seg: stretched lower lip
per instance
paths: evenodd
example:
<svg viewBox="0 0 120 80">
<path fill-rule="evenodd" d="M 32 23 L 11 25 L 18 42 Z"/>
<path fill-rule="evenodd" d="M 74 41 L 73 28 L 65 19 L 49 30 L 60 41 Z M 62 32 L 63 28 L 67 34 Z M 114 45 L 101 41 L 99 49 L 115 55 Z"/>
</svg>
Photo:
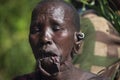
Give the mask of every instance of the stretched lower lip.
<svg viewBox="0 0 120 80">
<path fill-rule="evenodd" d="M 41 69 L 43 72 L 52 74 L 57 72 L 60 71 L 60 58 L 57 56 L 52 56 L 50 57 L 46 57 L 38 60 L 39 64 L 40 71 Z"/>
<path fill-rule="evenodd" d="M 60 63 L 60 57 L 56 56 L 50 58 L 52 59 L 52 60 L 57 63 Z"/>
<path fill-rule="evenodd" d="M 48 61 L 52 63 L 60 63 L 60 57 L 56 56 L 52 56 L 50 57 L 46 57 L 39 59 L 42 61 Z"/>
</svg>

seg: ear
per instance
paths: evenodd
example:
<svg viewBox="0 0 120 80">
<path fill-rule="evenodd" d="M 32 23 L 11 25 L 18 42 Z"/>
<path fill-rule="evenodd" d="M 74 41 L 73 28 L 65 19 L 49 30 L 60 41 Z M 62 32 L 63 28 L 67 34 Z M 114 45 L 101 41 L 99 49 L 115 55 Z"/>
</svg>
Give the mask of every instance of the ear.
<svg viewBox="0 0 120 80">
<path fill-rule="evenodd" d="M 79 50 L 83 39 L 84 39 L 84 33 L 80 32 L 75 32 L 74 35 L 74 42 L 75 40 L 74 45 L 74 52 L 77 53 L 78 53 Z"/>
</svg>

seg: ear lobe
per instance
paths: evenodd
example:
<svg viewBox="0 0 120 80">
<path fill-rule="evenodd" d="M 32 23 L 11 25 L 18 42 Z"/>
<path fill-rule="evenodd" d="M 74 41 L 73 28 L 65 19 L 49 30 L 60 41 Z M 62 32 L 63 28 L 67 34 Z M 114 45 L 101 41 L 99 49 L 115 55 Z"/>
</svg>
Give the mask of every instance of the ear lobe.
<svg viewBox="0 0 120 80">
<path fill-rule="evenodd" d="M 84 33 L 80 32 L 75 32 L 74 37 L 75 42 L 74 47 L 74 52 L 77 53 L 78 53 L 79 50 L 83 39 L 84 39 Z"/>
<path fill-rule="evenodd" d="M 79 41 L 83 40 L 84 38 L 84 33 L 80 32 L 75 32 L 76 40 Z"/>
</svg>

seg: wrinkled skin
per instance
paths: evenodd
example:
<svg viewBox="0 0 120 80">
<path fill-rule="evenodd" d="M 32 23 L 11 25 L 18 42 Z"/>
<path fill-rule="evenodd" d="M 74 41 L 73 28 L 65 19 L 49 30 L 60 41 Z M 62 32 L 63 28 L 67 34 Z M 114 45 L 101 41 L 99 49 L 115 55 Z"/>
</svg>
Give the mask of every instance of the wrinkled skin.
<svg viewBox="0 0 120 80">
<path fill-rule="evenodd" d="M 31 22 L 29 38 L 30 44 L 32 48 L 32 49 L 40 70 L 44 75 L 49 76 L 54 76 L 54 79 L 49 79 L 52 80 L 84 80 L 83 78 L 82 75 L 87 75 L 87 76 L 85 79 L 86 80 L 87 78 L 88 77 L 93 76 L 92 74 L 86 73 L 83 72 L 75 69 L 72 65 L 72 59 L 71 55 L 73 51 L 74 44 L 76 41 L 76 37 L 75 39 L 76 34 L 75 27 L 72 22 L 71 16 L 68 8 L 67 8 L 61 4 L 57 3 L 58 4 L 54 3 L 48 4 L 50 3 L 45 3 L 41 5 L 38 6 L 40 7 L 33 11 L 33 14 Z M 81 74 L 81 79 L 79 79 L 80 77 Z"/>
<path fill-rule="evenodd" d="M 48 66 L 46 67 L 51 67 L 53 63 L 56 64 L 60 65 L 59 66 L 63 64 L 71 59 L 71 54 L 70 54 L 72 51 L 74 43 L 74 32 L 70 29 L 72 28 L 72 24 L 70 24 L 71 20 L 67 15 L 64 10 L 63 7 L 59 6 L 45 5 L 45 7 L 41 8 L 38 15 L 36 15 L 32 21 L 30 29 L 30 34 L 29 39 L 30 37 L 30 43 L 34 53 L 36 60 L 45 59 L 42 62 L 46 65 Z M 48 8 L 49 6 L 49 10 Z"/>
</svg>

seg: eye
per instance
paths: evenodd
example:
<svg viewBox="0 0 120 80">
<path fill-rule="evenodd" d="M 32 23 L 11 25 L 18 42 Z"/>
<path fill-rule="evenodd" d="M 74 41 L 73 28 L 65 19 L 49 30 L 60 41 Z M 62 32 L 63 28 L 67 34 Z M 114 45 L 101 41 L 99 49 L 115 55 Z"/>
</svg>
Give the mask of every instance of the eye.
<svg viewBox="0 0 120 80">
<path fill-rule="evenodd" d="M 35 26 L 31 26 L 30 31 L 33 35 L 34 34 L 40 32 L 41 32 L 41 27 L 43 27 L 39 24 Z"/>
<path fill-rule="evenodd" d="M 36 27 L 32 27 L 30 30 L 31 33 L 34 34 L 40 31 L 40 29 Z"/>
<path fill-rule="evenodd" d="M 54 25 L 53 27 L 52 25 L 52 30 L 56 32 L 57 31 L 61 30 L 62 28 L 58 25 Z"/>
</svg>

